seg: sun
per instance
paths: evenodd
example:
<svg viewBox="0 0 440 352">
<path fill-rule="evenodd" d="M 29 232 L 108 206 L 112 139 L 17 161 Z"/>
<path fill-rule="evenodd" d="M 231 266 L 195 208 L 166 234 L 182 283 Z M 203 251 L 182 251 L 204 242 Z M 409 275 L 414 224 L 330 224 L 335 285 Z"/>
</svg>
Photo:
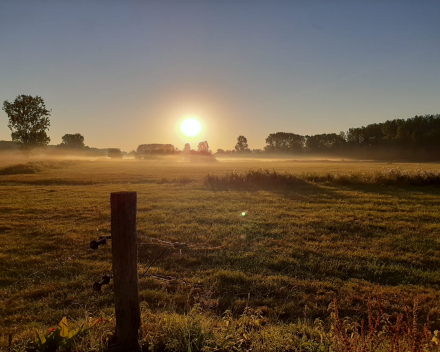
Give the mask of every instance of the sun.
<svg viewBox="0 0 440 352">
<path fill-rule="evenodd" d="M 195 137 L 199 135 L 202 131 L 202 126 L 200 122 L 195 118 L 191 117 L 192 118 L 188 118 L 184 119 L 180 125 L 180 129 L 183 134 L 187 137 Z"/>
</svg>

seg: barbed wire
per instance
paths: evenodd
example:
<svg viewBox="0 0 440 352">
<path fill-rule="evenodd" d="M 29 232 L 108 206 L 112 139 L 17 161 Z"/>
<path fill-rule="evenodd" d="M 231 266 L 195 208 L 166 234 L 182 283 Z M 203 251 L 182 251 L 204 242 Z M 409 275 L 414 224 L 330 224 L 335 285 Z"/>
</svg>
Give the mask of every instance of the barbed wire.
<svg viewBox="0 0 440 352">
<path fill-rule="evenodd" d="M 178 249 L 192 249 L 196 250 L 198 249 L 211 250 L 215 250 L 223 248 L 223 246 L 218 246 L 214 247 L 198 245 L 193 245 L 180 242 L 171 242 L 152 237 L 146 235 L 140 231 L 138 231 L 137 234 L 142 236 L 142 238 L 143 238 L 161 243 L 168 246 L 171 246 Z M 147 243 L 141 243 L 138 243 L 138 245 L 147 245 Z"/>
<path fill-rule="evenodd" d="M 156 261 L 165 254 L 168 250 L 172 248 L 171 246 L 168 246 L 160 255 L 153 260 L 146 270 L 141 276 L 140 274 L 140 278 L 142 278 L 146 276 L 149 270 Z"/>
<path fill-rule="evenodd" d="M 139 279 L 146 277 L 151 277 L 163 280 L 178 280 L 183 282 L 190 286 L 190 283 L 182 278 L 155 274 L 148 274 L 149 271 L 154 264 L 168 251 L 172 249 L 178 249 L 182 255 L 182 249 L 197 250 L 215 250 L 222 249 L 224 246 L 217 246 L 215 247 L 199 245 L 194 245 L 181 242 L 170 242 L 146 235 L 142 232 L 138 230 L 137 234 L 141 236 L 142 239 L 150 241 L 150 243 L 137 242 L 137 244 L 141 246 L 150 244 L 152 242 L 156 242 L 167 247 L 151 262 L 147 268 L 139 277 Z M 12 287 L 34 276 L 42 276 L 47 278 L 47 274 L 51 271 L 56 270 L 53 268 L 48 268 L 48 270 L 39 270 L 29 275 L 23 277 L 7 286 L 5 287 Z M 95 250 L 100 246 L 105 244 L 111 239 L 111 235 L 109 236 L 100 236 L 99 239 L 90 243 L 90 247 Z M 112 274 L 107 274 L 106 277 L 113 278 Z M 197 284 L 191 284 L 195 286 L 202 286 Z M 67 264 L 68 260 L 63 263 Z M 80 254 L 79 258 L 81 258 Z"/>
</svg>

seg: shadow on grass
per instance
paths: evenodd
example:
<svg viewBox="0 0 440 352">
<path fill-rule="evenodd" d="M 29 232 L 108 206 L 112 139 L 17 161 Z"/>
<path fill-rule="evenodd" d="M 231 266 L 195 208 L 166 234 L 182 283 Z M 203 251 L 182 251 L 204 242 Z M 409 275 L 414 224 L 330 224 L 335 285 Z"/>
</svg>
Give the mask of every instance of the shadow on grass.
<svg viewBox="0 0 440 352">
<path fill-rule="evenodd" d="M 421 195 L 427 195 L 440 196 L 440 185 L 405 185 L 401 186 L 389 185 L 372 185 L 368 184 L 364 185 L 360 184 L 353 184 L 349 185 L 345 185 L 338 188 L 343 188 L 349 190 L 351 190 L 368 194 L 378 194 L 382 195 L 389 196 L 401 199 L 410 199 L 414 200 Z M 338 187 L 338 185 L 332 185 L 330 186 Z"/>
</svg>

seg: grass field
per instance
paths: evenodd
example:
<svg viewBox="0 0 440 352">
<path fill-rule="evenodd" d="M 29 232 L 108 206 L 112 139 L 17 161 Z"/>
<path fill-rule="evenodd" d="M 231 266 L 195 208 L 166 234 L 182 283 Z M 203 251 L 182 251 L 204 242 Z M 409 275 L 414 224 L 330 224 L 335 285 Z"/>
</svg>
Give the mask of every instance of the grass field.
<svg viewBox="0 0 440 352">
<path fill-rule="evenodd" d="M 294 350 L 270 345 L 275 341 L 295 348 L 305 341 L 315 341 L 316 345 L 304 345 L 301 350 L 337 350 L 334 342 L 325 342 L 332 337 L 331 323 L 334 298 L 338 302 L 339 315 L 359 322 L 368 318 L 368 299 L 379 291 L 384 312 L 392 317 L 417 303 L 417 322 L 425 323 L 429 314 L 430 332 L 440 328 L 440 190 L 439 183 L 440 164 L 383 163 L 343 161 L 242 160 L 190 163 L 161 159 L 148 161 L 46 161 L 29 165 L 0 168 L 0 330 L 13 333 L 17 350 L 34 338 L 34 329 L 45 330 L 56 325 L 65 316 L 76 324 L 101 317 L 103 321 L 86 341 L 74 347 L 78 350 L 103 349 L 114 328 L 112 283 L 100 292 L 93 292 L 91 284 L 112 271 L 110 244 L 92 252 L 89 242 L 110 233 L 110 192 L 133 191 L 138 192 L 139 272 L 143 273 L 149 265 L 166 247 L 155 239 L 188 243 L 189 249 L 170 249 L 151 267 L 148 274 L 178 278 L 173 281 L 144 276 L 139 282 L 145 345 L 158 346 L 155 350 L 198 350 L 201 344 L 214 346 L 211 350 L 221 351 L 216 335 L 210 337 L 209 330 L 223 332 L 225 320 L 230 319 L 243 340 L 250 339 L 254 350 Z M 264 178 L 258 182 L 240 183 L 231 180 L 246 176 L 246 171 L 259 169 L 276 170 L 280 175 L 295 174 L 295 182 L 278 182 L 284 178 Z M 198 342 L 189 341 L 185 332 L 192 324 L 200 329 Z M 236 339 L 234 347 L 246 350 L 250 345 Z M 249 321 L 259 321 L 258 338 Z M 318 317 L 323 331 L 314 322 Z M 427 169 L 432 171 L 427 182 Z M 174 334 L 178 337 L 165 343 Z M 182 346 L 172 345 L 184 340 Z"/>
</svg>

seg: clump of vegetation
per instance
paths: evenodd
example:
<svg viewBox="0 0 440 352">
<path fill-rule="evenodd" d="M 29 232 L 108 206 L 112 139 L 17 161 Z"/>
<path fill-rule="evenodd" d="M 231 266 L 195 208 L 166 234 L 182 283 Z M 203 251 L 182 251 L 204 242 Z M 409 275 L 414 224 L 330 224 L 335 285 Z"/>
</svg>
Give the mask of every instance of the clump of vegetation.
<svg viewBox="0 0 440 352">
<path fill-rule="evenodd" d="M 23 164 L 17 164 L 4 167 L 0 169 L 0 175 L 8 175 L 29 174 L 33 174 L 47 170 L 52 169 L 58 169 L 74 165 L 78 163 L 77 161 L 33 161 L 35 162 L 30 162 Z"/>
<path fill-rule="evenodd" d="M 387 312 L 382 305 L 380 291 L 374 298 L 370 297 L 368 301 L 367 322 L 348 318 L 341 319 L 336 299 L 330 307 L 332 312 L 329 324 L 319 319 L 312 321 L 306 317 L 294 323 L 285 323 L 279 320 L 273 321 L 266 317 L 262 310 L 246 306 L 242 314 L 236 317 L 228 310 L 220 317 L 204 314 L 200 306 L 196 305 L 187 316 L 174 313 L 156 313 L 148 312 L 142 316 L 144 336 L 140 344 L 152 351 L 225 351 L 335 351 L 340 352 L 375 351 L 404 351 L 419 352 L 438 351 L 439 343 L 438 332 L 431 333 L 429 323 L 420 324 L 418 320 L 418 299 L 414 300 L 412 308 L 406 304 L 402 308 L 405 313 Z"/>
<path fill-rule="evenodd" d="M 298 185 L 307 182 L 320 183 L 327 182 L 341 184 L 372 184 L 402 186 L 410 186 L 440 185 L 440 170 L 424 170 L 420 169 L 412 170 L 404 170 L 400 168 L 388 168 L 386 169 L 378 169 L 359 172 L 315 173 L 295 173 L 286 171 L 280 172 L 276 170 L 261 169 L 238 172 L 238 171 L 227 172 L 223 175 L 208 174 L 206 177 L 207 184 L 214 186 L 284 186 Z"/>
<path fill-rule="evenodd" d="M 144 348 L 153 351 L 172 351 L 176 352 L 197 351 L 211 352 L 246 351 L 329 351 L 333 343 L 329 334 L 324 331 L 323 322 L 318 320 L 313 323 L 308 323 L 301 321 L 294 323 L 287 323 L 277 322 L 273 324 L 268 324 L 268 320 L 261 310 L 247 307 L 240 316 L 234 317 L 231 311 L 226 311 L 221 317 L 204 314 L 201 307 L 196 305 L 186 316 L 174 313 L 156 313 L 148 312 L 142 316 L 143 323 L 142 328 L 144 335 L 141 344 Z"/>
<path fill-rule="evenodd" d="M 115 159 L 119 159 L 123 157 L 123 155 L 122 151 L 118 148 L 109 148 L 108 151 L 108 157 L 111 158 Z"/>
<path fill-rule="evenodd" d="M 383 352 L 394 351 L 429 352 L 438 351 L 439 344 L 438 331 L 431 332 L 429 322 L 421 325 L 418 320 L 418 300 L 414 300 L 412 308 L 408 304 L 403 307 L 404 313 L 387 312 L 382 305 L 380 292 L 375 298 L 370 297 L 368 301 L 368 312 L 365 320 L 360 321 L 352 318 L 341 318 L 336 299 L 329 308 L 332 312 L 329 322 L 318 319 L 310 320 L 306 315 L 295 322 L 285 322 L 267 317 L 264 310 L 246 306 L 241 315 L 235 316 L 229 309 L 220 316 L 208 314 L 197 304 L 186 314 L 145 310 L 142 315 L 141 338 L 139 342 L 142 350 L 183 352 L 190 351 L 216 352 L 239 351 L 286 351 L 351 352 L 372 351 Z M 115 324 L 114 318 L 107 320 L 104 328 L 90 330 L 100 319 L 86 327 L 82 325 L 74 330 L 68 331 L 66 318 L 62 319 L 59 327 L 50 329 L 46 335 L 37 333 L 38 339 L 28 347 L 27 351 L 86 351 L 90 349 L 106 349 L 115 336 L 111 328 Z"/>
<path fill-rule="evenodd" d="M 418 302 L 417 297 L 414 301 L 412 308 L 405 304 L 405 314 L 393 312 L 392 314 L 387 314 L 384 309 L 381 303 L 381 296 L 378 292 L 376 299 L 369 298 L 368 303 L 368 318 L 366 323 L 363 319 L 360 324 L 359 322 L 348 318 L 344 319 L 340 319 L 336 298 L 333 306 L 331 335 L 336 351 L 354 352 L 361 351 L 406 351 L 417 352 L 438 351 L 439 346 L 438 331 L 432 333 L 429 328 L 429 315 L 427 323 L 421 325 L 418 321 Z"/>
<path fill-rule="evenodd" d="M 75 343 L 86 332 L 102 320 L 101 318 L 89 325 L 82 324 L 75 329 L 69 331 L 69 325 L 66 317 L 63 317 L 58 327 L 48 329 L 48 334 L 43 334 L 37 331 L 36 332 L 37 338 L 35 341 L 27 350 L 31 352 L 41 352 L 64 351 L 71 351 Z"/>
<path fill-rule="evenodd" d="M 233 186 L 237 187 L 258 185 L 256 186 L 269 186 L 292 185 L 304 184 L 304 180 L 299 175 L 288 172 L 279 172 L 275 170 L 261 169 L 256 170 L 250 170 L 242 172 L 236 171 L 227 172 L 223 175 L 208 174 L 206 178 L 207 183 L 213 186 Z"/>
<path fill-rule="evenodd" d="M 332 182 L 342 184 L 378 184 L 383 185 L 406 186 L 440 185 L 440 170 L 424 170 L 420 169 L 410 170 L 404 170 L 398 167 L 396 168 L 388 168 L 364 171 L 360 172 L 328 173 L 324 175 L 318 175 L 308 174 L 304 175 L 304 179 L 308 181 L 319 182 Z"/>
</svg>

